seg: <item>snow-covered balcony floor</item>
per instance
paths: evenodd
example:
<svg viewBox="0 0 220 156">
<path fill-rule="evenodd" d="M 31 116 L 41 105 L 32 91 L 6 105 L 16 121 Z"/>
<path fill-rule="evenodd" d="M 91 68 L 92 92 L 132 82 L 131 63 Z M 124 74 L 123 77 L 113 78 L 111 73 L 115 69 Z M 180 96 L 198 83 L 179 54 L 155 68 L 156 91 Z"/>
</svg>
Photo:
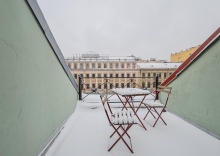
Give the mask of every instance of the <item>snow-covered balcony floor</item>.
<svg viewBox="0 0 220 156">
<path fill-rule="evenodd" d="M 220 140 L 217 139 L 202 131 L 196 127 L 186 122 L 180 118 L 168 112 L 163 113 L 163 117 L 168 125 L 164 125 L 162 122 L 158 122 L 154 128 L 147 123 L 153 123 L 153 118 L 147 118 L 147 122 L 143 121 L 148 131 L 146 131 L 138 125 L 134 125 L 129 131 L 132 140 L 132 144 L 134 152 L 133 154 L 129 151 L 123 142 L 119 141 L 113 149 L 109 153 L 107 150 L 109 145 L 113 140 L 108 138 L 113 131 L 112 127 L 109 126 L 107 119 L 100 101 L 91 103 L 87 102 L 78 101 L 76 110 L 66 123 L 60 134 L 46 154 L 46 156 L 117 156 L 142 156 L 146 155 L 151 156 L 207 156 L 220 156 Z M 146 112 L 146 109 L 141 108 L 138 112 L 139 117 L 143 118 Z"/>
</svg>

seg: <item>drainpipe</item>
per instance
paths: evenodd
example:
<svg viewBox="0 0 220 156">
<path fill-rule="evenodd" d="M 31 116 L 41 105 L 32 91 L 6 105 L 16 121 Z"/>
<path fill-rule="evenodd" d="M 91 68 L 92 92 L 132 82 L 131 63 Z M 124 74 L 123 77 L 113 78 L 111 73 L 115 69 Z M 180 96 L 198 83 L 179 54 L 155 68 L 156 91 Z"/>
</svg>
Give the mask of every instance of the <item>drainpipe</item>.
<svg viewBox="0 0 220 156">
<path fill-rule="evenodd" d="M 79 100 L 82 100 L 82 96 L 81 87 L 81 77 L 82 76 L 78 75 L 78 87 L 79 91 L 78 89 Z"/>
<path fill-rule="evenodd" d="M 155 78 L 156 91 L 156 100 L 158 100 L 158 91 L 157 93 L 159 79 L 158 74 Z"/>
</svg>

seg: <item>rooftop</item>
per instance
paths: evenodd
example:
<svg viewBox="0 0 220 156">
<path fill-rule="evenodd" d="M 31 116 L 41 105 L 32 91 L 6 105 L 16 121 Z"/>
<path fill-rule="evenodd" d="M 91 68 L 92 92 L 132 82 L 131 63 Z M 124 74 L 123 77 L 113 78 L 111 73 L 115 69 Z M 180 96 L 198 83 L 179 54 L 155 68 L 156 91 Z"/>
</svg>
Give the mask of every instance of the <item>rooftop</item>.
<svg viewBox="0 0 220 156">
<path fill-rule="evenodd" d="M 107 54 L 99 54 L 92 51 L 87 52 L 82 54 L 74 54 L 73 57 L 69 57 L 65 59 L 68 61 L 136 61 L 140 59 L 134 56 L 133 55 L 129 56 L 110 56 Z"/>
<path fill-rule="evenodd" d="M 182 64 L 180 63 L 174 63 L 171 62 L 167 63 L 139 63 L 136 65 L 140 68 L 152 69 L 155 68 L 177 68 Z"/>
<path fill-rule="evenodd" d="M 188 155 L 201 156 L 205 156 L 209 155 L 214 156 L 219 156 L 220 150 L 220 140 L 217 139 L 194 126 L 175 115 L 166 111 L 163 115 L 163 118 L 167 121 L 167 125 L 165 125 L 160 121 L 154 128 L 147 123 L 153 123 L 153 118 L 148 118 L 144 123 L 148 131 L 146 131 L 138 125 L 134 125 L 130 130 L 130 135 L 132 139 L 132 144 L 134 152 L 133 155 L 121 141 L 109 152 L 107 151 L 109 144 L 112 140 L 109 136 L 113 129 L 109 125 L 100 101 L 98 95 L 92 95 L 86 99 L 86 101 L 78 101 L 76 110 L 68 120 L 64 126 L 60 134 L 55 141 L 46 154 L 46 156 L 70 156 L 74 155 L 89 156 L 104 156 L 108 155 L 121 156 L 141 156 L 145 155 L 154 156 L 165 155 L 163 156 L 173 155 L 184 156 Z M 145 115 L 146 111 L 143 107 L 137 112 L 141 118 Z M 117 108 L 120 104 L 114 103 L 114 109 L 120 109 Z M 153 98 L 148 97 L 148 101 Z"/>
</svg>

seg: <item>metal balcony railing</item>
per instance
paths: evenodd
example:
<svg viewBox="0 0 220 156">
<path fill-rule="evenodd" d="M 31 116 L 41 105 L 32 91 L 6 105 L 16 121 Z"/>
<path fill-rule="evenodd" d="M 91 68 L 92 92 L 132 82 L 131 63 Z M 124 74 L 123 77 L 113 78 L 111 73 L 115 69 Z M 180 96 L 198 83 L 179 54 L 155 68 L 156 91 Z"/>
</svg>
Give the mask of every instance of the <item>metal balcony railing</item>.
<svg viewBox="0 0 220 156">
<path fill-rule="evenodd" d="M 78 94 L 79 96 L 79 100 L 82 100 L 92 94 L 99 94 L 103 92 L 105 89 L 105 92 L 110 93 L 112 88 L 136 88 L 147 89 L 151 91 L 152 91 L 156 90 L 158 85 L 159 85 L 159 81 L 158 75 L 155 77 L 83 77 L 79 75 L 78 78 L 78 84 L 79 90 Z M 82 99 L 82 91 L 85 95 Z M 157 95 L 157 93 L 155 98 L 158 99 Z"/>
</svg>

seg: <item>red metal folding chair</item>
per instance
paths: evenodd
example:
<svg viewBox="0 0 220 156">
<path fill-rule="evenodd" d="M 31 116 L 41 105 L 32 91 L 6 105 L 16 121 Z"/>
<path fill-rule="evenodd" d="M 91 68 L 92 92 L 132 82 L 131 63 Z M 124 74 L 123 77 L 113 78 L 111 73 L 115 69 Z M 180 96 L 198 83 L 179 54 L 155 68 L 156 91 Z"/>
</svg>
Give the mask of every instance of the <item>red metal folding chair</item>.
<svg viewBox="0 0 220 156">
<path fill-rule="evenodd" d="M 162 86 L 158 86 L 157 93 L 157 94 L 161 92 L 166 93 L 167 95 L 166 102 L 163 104 L 157 101 L 145 100 L 143 103 L 146 107 L 148 110 L 148 111 L 144 118 L 145 119 L 149 113 L 156 119 L 155 123 L 153 124 L 153 128 L 154 127 L 159 119 L 161 119 L 165 125 L 167 125 L 165 121 L 164 120 L 161 115 L 162 115 L 163 111 L 164 112 L 167 105 L 168 101 L 171 91 L 172 87 Z M 157 108 L 160 108 L 160 112 L 158 112 Z M 155 112 L 157 117 L 156 118 L 153 112 Z"/>
<path fill-rule="evenodd" d="M 122 140 L 128 149 L 133 153 L 131 138 L 129 134 L 128 135 L 128 130 L 133 126 L 131 125 L 137 124 L 137 121 L 135 116 L 133 112 L 131 111 L 125 110 L 121 111 L 117 111 L 113 113 L 112 112 L 111 108 L 108 102 L 108 99 L 104 91 L 100 96 L 102 103 L 104 107 L 105 113 L 109 122 L 110 126 L 114 129 L 113 133 L 110 136 L 110 138 L 116 134 L 118 135 L 118 139 L 109 147 L 108 151 L 109 151 L 121 140 Z M 128 137 L 130 141 L 130 145 L 126 142 L 124 138 L 126 136 Z"/>
</svg>

